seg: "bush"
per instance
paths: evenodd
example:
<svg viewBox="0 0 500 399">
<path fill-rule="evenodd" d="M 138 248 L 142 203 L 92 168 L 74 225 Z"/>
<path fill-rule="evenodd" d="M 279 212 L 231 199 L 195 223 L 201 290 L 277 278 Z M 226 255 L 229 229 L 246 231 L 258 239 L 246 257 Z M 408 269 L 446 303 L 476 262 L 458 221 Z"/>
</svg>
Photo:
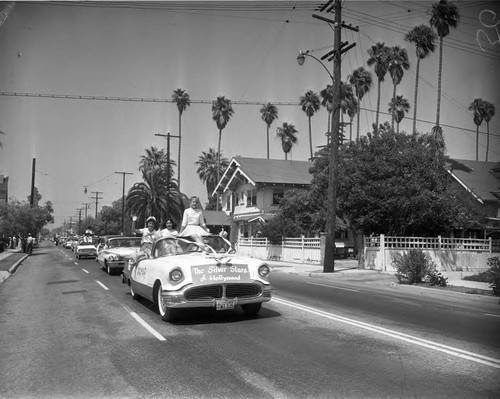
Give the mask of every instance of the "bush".
<svg viewBox="0 0 500 399">
<path fill-rule="evenodd" d="M 496 296 L 500 296 L 500 257 L 493 257 L 488 259 L 487 264 L 489 266 L 489 270 L 487 271 L 488 275 L 488 281 Z"/>
<path fill-rule="evenodd" d="M 392 263 L 397 270 L 395 275 L 400 284 L 418 284 L 424 282 L 425 277 L 427 276 L 436 269 L 435 265 L 427 254 L 420 250 L 412 249 L 402 255 L 398 254 L 395 255 Z"/>
<path fill-rule="evenodd" d="M 432 286 L 437 285 L 442 287 L 446 287 L 447 285 L 447 281 L 448 279 L 443 276 L 442 273 L 438 272 L 434 270 L 431 270 L 425 278 L 425 282 Z"/>
<path fill-rule="evenodd" d="M 462 278 L 463 280 L 481 282 L 489 282 L 489 273 L 488 271 L 484 271 L 477 274 L 466 276 L 465 276 Z"/>
</svg>

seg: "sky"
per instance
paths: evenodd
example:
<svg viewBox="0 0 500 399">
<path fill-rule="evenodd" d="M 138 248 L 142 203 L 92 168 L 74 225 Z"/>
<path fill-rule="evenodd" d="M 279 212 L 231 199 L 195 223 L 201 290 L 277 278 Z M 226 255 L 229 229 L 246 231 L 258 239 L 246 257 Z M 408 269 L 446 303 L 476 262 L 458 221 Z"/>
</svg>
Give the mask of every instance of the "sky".
<svg viewBox="0 0 500 399">
<path fill-rule="evenodd" d="M 154 134 L 178 134 L 178 109 L 171 99 L 174 90 L 181 88 L 189 94 L 192 102 L 182 116 L 181 192 L 189 196 L 197 194 L 204 203 L 209 197 L 196 172 L 196 162 L 203 151 L 217 148 L 218 130 L 212 118 L 211 103 L 220 95 L 232 100 L 234 114 L 222 134 L 221 150 L 227 159 L 237 156 L 266 158 L 266 127 L 258 109 L 269 101 L 278 106 L 278 117 L 270 129 L 270 159 L 284 159 L 284 154 L 276 137 L 276 128 L 286 122 L 298 129 L 298 143 L 289 155 L 291 160 L 307 160 L 309 156 L 308 119 L 297 103 L 308 89 L 319 93 L 331 80 L 325 69 L 309 56 L 301 67 L 296 60 L 298 52 L 308 50 L 319 59 L 333 47 L 333 29 L 328 23 L 311 17 L 322 1 L 252 1 L 242 1 L 78 2 L 16 2 L 0 28 L 0 129 L 4 134 L 0 136 L 0 175 L 9 176 L 9 197 L 25 201 L 31 190 L 32 160 L 36 159 L 35 182 L 44 202 L 51 201 L 54 208 L 55 227 L 77 217 L 79 209 L 89 203 L 88 214 L 95 215 L 97 193 L 99 210 L 122 197 L 122 172 L 126 172 L 125 191 L 142 180 L 138 168 L 141 156 L 152 146 L 166 149 L 167 140 Z M 440 123 L 443 127 L 447 153 L 451 158 L 475 160 L 476 127 L 467 108 L 474 99 L 480 97 L 496 105 L 497 114 L 490 123 L 490 144 L 489 161 L 500 162 L 499 80 L 500 52 L 500 2 L 456 1 L 462 20 L 444 41 L 442 94 Z M 363 100 L 360 120 L 361 134 L 365 135 L 375 120 L 377 89 L 373 68 L 367 66 L 368 49 L 377 42 L 408 49 L 410 67 L 396 92 L 408 99 L 412 108 L 400 125 L 400 130 L 411 132 L 412 125 L 416 59 L 414 46 L 404 40 L 405 34 L 417 25 L 429 23 L 432 1 L 345 1 L 342 8 L 342 19 L 360 31 L 342 30 L 342 40 L 357 44 L 342 57 L 342 81 L 360 65 L 372 72 L 375 84 Z M 437 94 L 438 48 L 434 53 L 421 62 L 417 130 L 427 133 L 435 123 Z M 326 144 L 327 112 L 323 109 L 312 117 L 313 147 Z M 387 75 L 381 89 L 381 122 L 391 120 L 387 113 L 393 83 Z M 485 161 L 486 126 L 483 122 L 479 138 L 479 159 Z M 177 138 L 171 138 L 171 158 L 177 160 Z M 0 1 L 0 10 L 5 10 L 9 3 Z M 330 71 L 333 64 L 325 59 L 325 65 Z"/>
</svg>

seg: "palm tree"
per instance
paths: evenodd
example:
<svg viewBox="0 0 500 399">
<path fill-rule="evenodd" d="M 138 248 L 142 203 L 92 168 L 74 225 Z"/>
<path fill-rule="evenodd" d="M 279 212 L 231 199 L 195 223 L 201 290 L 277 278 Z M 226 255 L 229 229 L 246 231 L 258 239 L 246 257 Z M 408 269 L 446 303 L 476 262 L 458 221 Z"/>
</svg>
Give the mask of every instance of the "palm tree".
<svg viewBox="0 0 500 399">
<path fill-rule="evenodd" d="M 298 132 L 293 124 L 289 124 L 284 122 L 282 126 L 277 128 L 277 133 L 276 138 L 281 139 L 282 148 L 285 154 L 285 160 L 288 160 L 287 155 L 291 150 L 294 144 L 298 142 L 297 135 Z"/>
<path fill-rule="evenodd" d="M 151 147 L 150 149 L 146 149 L 146 155 L 141 156 L 139 168 L 142 174 L 143 182 L 134 184 L 127 194 L 126 201 L 127 210 L 131 213 L 137 215 L 142 222 L 149 216 L 155 216 L 159 221 L 168 218 L 172 218 L 175 222 L 179 222 L 182 217 L 183 207 L 179 194 L 177 182 L 173 177 L 173 167 L 175 163 L 172 159 L 168 165 L 168 158 L 163 150 L 159 150 L 155 147 Z"/>
<path fill-rule="evenodd" d="M 266 123 L 267 129 L 266 135 L 267 139 L 267 159 L 269 159 L 269 131 L 270 127 L 274 120 L 278 118 L 278 111 L 277 106 L 269 102 L 261 107 L 260 110 L 262 120 Z"/>
<path fill-rule="evenodd" d="M 220 155 L 221 153 L 221 143 L 222 131 L 226 126 L 230 119 L 234 113 L 234 111 L 232 107 L 231 100 L 227 99 L 223 96 L 218 96 L 217 99 L 212 102 L 212 118 L 216 123 L 219 130 L 218 147 L 217 154 Z M 217 183 L 220 178 L 220 159 L 218 159 L 217 166 Z"/>
<path fill-rule="evenodd" d="M 331 116 L 333 109 L 333 86 L 329 84 L 326 88 L 320 91 L 321 103 L 322 106 L 326 108 L 328 116 L 327 127 L 327 145 L 329 145 L 330 131 L 331 126 L 330 121 Z"/>
<path fill-rule="evenodd" d="M 310 156 L 311 160 L 313 157 L 312 135 L 311 124 L 311 119 L 314 114 L 319 110 L 320 106 L 320 99 L 317 93 L 309 89 L 305 94 L 305 95 L 300 97 L 299 101 L 302 109 L 306 114 L 308 118 L 309 132 L 309 136 Z"/>
<path fill-rule="evenodd" d="M 350 141 L 352 141 L 352 126 L 354 117 L 357 115 L 359 108 L 359 100 L 355 97 L 353 96 L 350 101 L 347 105 L 347 113 L 350 119 Z"/>
<path fill-rule="evenodd" d="M 407 99 L 403 98 L 403 96 L 399 95 L 393 98 L 389 103 L 389 111 L 391 114 L 394 121 L 395 119 L 397 126 L 397 133 L 399 133 L 399 125 L 410 108 L 410 105 Z"/>
<path fill-rule="evenodd" d="M 486 156 L 485 161 L 488 162 L 489 144 L 490 135 L 489 128 L 489 123 L 491 119 L 495 114 L 495 108 L 494 104 L 493 104 L 488 101 L 484 101 L 484 113 L 483 118 L 487 125 L 487 137 Z"/>
<path fill-rule="evenodd" d="M 407 50 L 397 45 L 390 48 L 389 57 L 388 70 L 391 76 L 393 83 L 393 94 L 392 98 L 395 99 L 396 97 L 396 90 L 397 86 L 401 81 L 404 75 L 404 71 L 409 69 L 410 66 L 408 56 Z M 394 115 L 392 118 L 392 129 L 394 129 Z"/>
<path fill-rule="evenodd" d="M 341 81 L 340 90 L 340 107 L 342 112 L 341 117 L 342 115 L 342 126 L 344 126 L 344 122 L 343 119 L 345 113 L 349 114 L 349 112 L 355 105 L 357 109 L 357 103 L 353 93 L 353 89 L 351 85 L 350 85 L 345 82 Z M 344 135 L 342 133 L 342 140 L 344 139 Z M 352 138 L 352 129 L 351 131 L 351 140 Z"/>
<path fill-rule="evenodd" d="M 196 171 L 200 179 L 206 186 L 207 192 L 207 196 L 210 198 L 217 185 L 218 181 L 217 176 L 217 165 L 219 157 L 214 148 L 210 148 L 207 152 L 204 150 L 195 163 L 198 167 Z M 224 173 L 227 168 L 229 164 L 229 160 L 221 155 L 220 158 L 221 172 Z"/>
<path fill-rule="evenodd" d="M 443 42 L 443 40 L 450 32 L 450 28 L 456 28 L 460 20 L 460 15 L 457 7 L 453 2 L 446 0 L 440 0 L 439 2 L 432 5 L 430 25 L 436 29 L 439 40 L 439 55 L 438 78 L 437 114 L 436 115 L 436 131 L 439 130 L 441 93 L 442 75 Z"/>
<path fill-rule="evenodd" d="M 468 110 L 473 112 L 473 120 L 476 125 L 476 161 L 478 161 L 478 153 L 479 131 L 479 126 L 481 125 L 484 118 L 484 113 L 485 102 L 481 98 L 477 98 L 469 105 Z"/>
<path fill-rule="evenodd" d="M 435 50 L 435 45 L 436 35 L 430 26 L 421 24 L 415 27 L 405 35 L 405 40 L 415 45 L 417 58 L 414 102 L 413 125 L 413 132 L 416 133 L 417 102 L 420 68 L 420 62 Z"/>
<path fill-rule="evenodd" d="M 368 93 L 372 86 L 373 82 L 371 73 L 368 71 L 366 71 L 364 67 L 359 67 L 350 75 L 348 77 L 349 82 L 354 88 L 356 96 L 358 99 L 357 122 L 357 140 L 359 140 L 360 132 L 360 104 L 364 95 Z"/>
<path fill-rule="evenodd" d="M 179 188 L 180 191 L 180 182 L 181 154 L 182 131 L 181 129 L 181 118 L 183 113 L 186 109 L 191 103 L 189 94 L 185 92 L 185 90 L 178 88 L 173 92 L 172 99 L 176 104 L 179 112 L 179 122 L 178 153 L 178 175 L 177 179 Z"/>
<path fill-rule="evenodd" d="M 378 130 L 379 118 L 380 103 L 381 89 L 381 82 L 383 82 L 388 69 L 389 53 L 390 49 L 383 43 L 378 42 L 369 49 L 368 53 L 370 57 L 367 62 L 368 66 L 374 65 L 375 71 L 376 76 L 377 74 L 378 82 L 377 108 L 376 115 L 375 130 Z"/>
</svg>

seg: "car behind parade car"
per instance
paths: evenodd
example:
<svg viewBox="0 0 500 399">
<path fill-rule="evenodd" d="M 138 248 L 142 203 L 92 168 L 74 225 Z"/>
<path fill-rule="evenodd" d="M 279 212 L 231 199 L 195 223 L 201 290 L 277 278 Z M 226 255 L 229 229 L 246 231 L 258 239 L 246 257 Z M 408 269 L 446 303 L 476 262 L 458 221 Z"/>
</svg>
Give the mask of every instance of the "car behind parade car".
<svg viewBox="0 0 500 399">
<path fill-rule="evenodd" d="M 270 301 L 273 288 L 268 280 L 269 267 L 264 261 L 236 255 L 227 240 L 215 235 L 200 237 L 175 238 L 169 237 L 159 239 L 153 245 L 150 258 L 141 253 L 131 256 L 123 274 L 123 282 L 129 284 L 132 298 L 144 297 L 155 304 L 163 320 L 170 321 L 176 317 L 179 309 L 186 308 L 213 307 L 217 310 L 230 310 L 239 305 L 247 316 L 255 315 L 260 311 L 262 303 Z"/>
<path fill-rule="evenodd" d="M 101 268 L 111 275 L 115 273 L 123 270 L 125 263 L 125 259 L 140 250 L 141 237 L 135 237 L 111 236 L 106 236 L 101 238 L 98 248 L 96 261 L 100 264 Z"/>
<path fill-rule="evenodd" d="M 93 241 L 88 242 L 83 239 L 78 241 L 75 248 L 75 257 L 78 259 L 91 257 L 89 258 L 96 258 L 97 254 L 97 250 L 95 245 Z"/>
</svg>

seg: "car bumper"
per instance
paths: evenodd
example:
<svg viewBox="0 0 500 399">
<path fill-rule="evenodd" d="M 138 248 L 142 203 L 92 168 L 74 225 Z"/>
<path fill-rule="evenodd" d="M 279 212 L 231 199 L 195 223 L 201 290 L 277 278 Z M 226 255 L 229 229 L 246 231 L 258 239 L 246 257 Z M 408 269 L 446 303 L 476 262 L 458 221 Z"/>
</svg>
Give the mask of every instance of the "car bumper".
<svg viewBox="0 0 500 399">
<path fill-rule="evenodd" d="M 223 294 L 220 296 L 209 298 L 203 298 L 189 299 L 189 291 L 193 289 L 192 285 L 177 291 L 162 291 L 161 298 L 163 305 L 169 308 L 187 308 L 210 307 L 217 307 L 217 302 L 236 299 L 235 302 L 236 305 L 242 305 L 256 303 L 261 303 L 270 301 L 272 297 L 272 291 L 275 289 L 270 285 L 266 285 L 258 283 L 252 284 L 259 287 L 259 292 L 260 293 L 248 296 L 225 296 L 226 289 L 223 289 Z"/>
<path fill-rule="evenodd" d="M 106 261 L 106 266 L 113 270 L 123 270 L 125 265 L 125 261 L 124 260 L 114 261 L 108 261 L 110 260 Z"/>
</svg>

